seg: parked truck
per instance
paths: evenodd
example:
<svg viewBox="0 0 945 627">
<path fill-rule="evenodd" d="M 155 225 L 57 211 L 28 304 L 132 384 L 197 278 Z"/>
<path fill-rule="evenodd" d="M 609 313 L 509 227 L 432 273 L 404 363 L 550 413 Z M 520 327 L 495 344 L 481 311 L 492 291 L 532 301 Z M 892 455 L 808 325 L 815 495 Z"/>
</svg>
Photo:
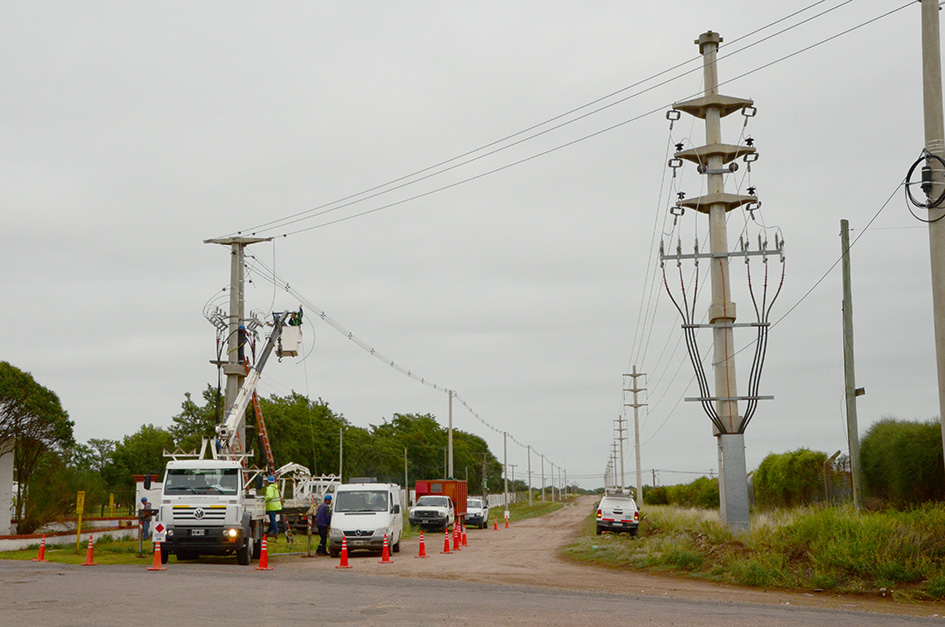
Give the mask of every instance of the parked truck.
<svg viewBox="0 0 945 627">
<path fill-rule="evenodd" d="M 267 360 L 273 350 L 279 355 L 297 355 L 301 335 L 298 328 L 301 314 L 285 312 L 274 316 L 273 329 L 256 365 L 249 368 L 243 384 L 223 421 L 216 429 L 216 439 L 212 442 L 206 440 L 199 454 L 177 455 L 167 464 L 157 520 L 151 529 L 166 536 L 161 545 L 161 562 L 166 563 L 170 554 L 175 554 L 178 560 L 192 559 L 202 555 L 218 555 L 235 554 L 240 565 L 248 565 L 251 559 L 258 559 L 267 522 L 265 502 L 262 489 L 262 470 L 248 468 L 247 451 L 239 436 L 246 410 Z M 291 333 L 281 333 L 288 323 Z M 209 444 L 211 458 L 204 459 Z"/>
<path fill-rule="evenodd" d="M 408 518 L 411 524 L 417 526 L 440 528 L 441 529 L 454 523 L 463 521 L 467 512 L 467 481 L 447 479 L 417 481 L 415 485 L 416 504 L 409 512 Z M 450 502 L 444 502 L 442 497 L 446 497 Z"/>
</svg>

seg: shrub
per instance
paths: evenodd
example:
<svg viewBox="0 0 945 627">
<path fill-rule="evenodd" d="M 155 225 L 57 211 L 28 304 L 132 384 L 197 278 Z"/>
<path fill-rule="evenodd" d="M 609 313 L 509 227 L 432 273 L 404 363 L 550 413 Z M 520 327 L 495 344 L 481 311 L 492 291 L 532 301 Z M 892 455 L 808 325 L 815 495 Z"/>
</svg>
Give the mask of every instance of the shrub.
<svg viewBox="0 0 945 627">
<path fill-rule="evenodd" d="M 943 462 L 941 425 L 937 421 L 919 422 L 900 421 L 890 418 L 884 418 L 869 429 L 861 444 L 861 461 L 865 491 L 868 495 L 900 506 L 917 504 L 932 500 L 939 501 L 945 499 L 945 466 Z"/>
</svg>

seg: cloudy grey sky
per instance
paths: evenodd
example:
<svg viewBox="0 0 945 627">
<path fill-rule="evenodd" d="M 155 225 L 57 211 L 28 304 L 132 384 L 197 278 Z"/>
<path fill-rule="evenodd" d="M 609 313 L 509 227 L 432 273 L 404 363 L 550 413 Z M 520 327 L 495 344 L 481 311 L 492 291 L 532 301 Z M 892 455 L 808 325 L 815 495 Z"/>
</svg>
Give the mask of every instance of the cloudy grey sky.
<svg viewBox="0 0 945 627">
<path fill-rule="evenodd" d="M 257 272 L 270 267 L 296 292 L 385 356 L 429 381 L 454 389 L 489 426 L 454 404 L 454 426 L 484 436 L 501 460 L 503 430 L 562 467 L 584 486 L 600 485 L 617 417 L 623 412 L 622 373 L 634 365 L 646 375 L 649 409 L 642 415 L 643 467 L 659 469 L 659 483 L 688 481 L 717 466 L 710 423 L 697 405 L 680 400 L 698 393 L 680 340 L 679 318 L 659 285 L 656 250 L 675 188 L 697 196 L 701 177 L 689 166 L 674 184 L 666 167 L 667 143 L 703 144 L 703 126 L 684 116 L 670 132 L 665 109 L 700 92 L 702 72 L 694 39 L 710 28 L 724 37 L 719 71 L 724 93 L 754 99 L 759 113 L 746 127 L 760 153 L 749 178 L 763 203 L 762 221 L 787 240 L 786 282 L 777 302 L 760 393 L 777 397 L 762 403 L 746 435 L 749 469 L 767 454 L 801 447 L 845 451 L 839 267 L 812 290 L 840 255 L 839 220 L 847 217 L 858 240 L 853 252 L 857 369 L 861 433 L 882 416 L 925 419 L 937 416 L 927 231 L 906 209 L 899 184 L 923 146 L 918 3 L 872 0 L 792 3 L 466 2 L 58 2 L 9 0 L 0 6 L 0 194 L 3 208 L 0 355 L 59 394 L 80 438 L 121 438 L 147 423 L 168 426 L 186 393 L 216 382 L 214 328 L 202 317 L 205 305 L 223 301 L 229 272 L 228 250 L 202 241 L 299 214 L 475 150 L 603 98 L 599 103 L 490 147 L 505 149 L 386 194 L 267 231 L 262 235 L 289 235 L 253 247 L 246 307 L 261 312 L 297 307 L 300 300 Z M 356 425 L 378 424 L 396 412 L 432 412 L 446 423 L 447 397 L 383 364 L 313 315 L 304 329 L 307 359 L 269 364 L 262 381 L 263 394 L 297 392 L 324 399 Z M 732 264 L 741 321 L 747 321 L 744 266 Z M 509 441 L 509 460 L 520 474 L 528 463 L 525 449 Z M 687 238 L 707 225 L 689 211 L 678 226 Z M 737 142 L 743 119 L 737 114 L 724 126 L 724 140 Z M 804 52 L 782 59 L 905 5 L 904 9 Z M 745 167 L 727 182 L 729 192 L 748 185 Z M 744 391 L 750 349 L 735 361 Z M 729 220 L 732 244 L 745 221 L 740 212 Z M 553 130 L 606 104 L 613 106 Z"/>
</svg>

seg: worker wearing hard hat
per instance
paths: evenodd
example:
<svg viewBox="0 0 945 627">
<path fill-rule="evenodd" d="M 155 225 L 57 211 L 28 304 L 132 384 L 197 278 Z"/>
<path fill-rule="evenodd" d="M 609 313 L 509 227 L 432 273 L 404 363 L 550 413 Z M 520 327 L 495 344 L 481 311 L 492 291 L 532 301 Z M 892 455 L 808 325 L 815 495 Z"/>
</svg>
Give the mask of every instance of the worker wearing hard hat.
<svg viewBox="0 0 945 627">
<path fill-rule="evenodd" d="M 331 519 L 331 507 L 332 499 L 331 495 L 326 495 L 323 502 L 317 509 L 315 516 L 315 520 L 320 538 L 320 543 L 315 553 L 319 555 L 327 555 L 327 540 Z"/>
<path fill-rule="evenodd" d="M 266 476 L 266 484 L 265 495 L 266 509 L 269 519 L 269 527 L 267 534 L 271 536 L 275 539 L 278 535 L 277 515 L 281 512 L 282 508 L 281 498 L 273 475 Z"/>
</svg>

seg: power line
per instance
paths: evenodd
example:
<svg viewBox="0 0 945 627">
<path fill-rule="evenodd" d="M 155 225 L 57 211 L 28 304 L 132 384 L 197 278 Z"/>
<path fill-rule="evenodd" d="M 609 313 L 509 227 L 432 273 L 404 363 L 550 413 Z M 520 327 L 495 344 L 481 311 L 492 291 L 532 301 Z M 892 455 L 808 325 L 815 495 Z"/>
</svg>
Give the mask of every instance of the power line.
<svg viewBox="0 0 945 627">
<path fill-rule="evenodd" d="M 681 78 L 701 68 L 694 68 L 627 96 L 503 146 L 494 148 L 510 140 L 557 121 L 633 88 L 644 84 L 691 63 L 700 57 L 694 57 L 592 101 L 517 132 L 446 160 L 357 193 L 283 218 L 267 222 L 245 230 L 253 233 L 269 231 L 314 218 L 388 193 L 450 171 L 531 140 L 591 116 Z M 443 186 L 427 193 L 413 196 L 404 200 L 311 227 L 284 233 L 284 237 L 360 217 L 454 187 L 503 170 L 609 131 L 663 109 L 668 105 L 663 105 L 658 109 L 536 155 L 490 171 L 478 176 L 470 177 L 452 185 Z M 840 4 L 726 55 L 722 58 L 730 57 L 818 18 L 852 1 L 848 0 Z M 821 4 L 826 0 L 822 0 L 768 24 L 732 41 L 728 45 L 733 44 Z M 478 156 L 471 156 L 486 151 Z"/>
</svg>

